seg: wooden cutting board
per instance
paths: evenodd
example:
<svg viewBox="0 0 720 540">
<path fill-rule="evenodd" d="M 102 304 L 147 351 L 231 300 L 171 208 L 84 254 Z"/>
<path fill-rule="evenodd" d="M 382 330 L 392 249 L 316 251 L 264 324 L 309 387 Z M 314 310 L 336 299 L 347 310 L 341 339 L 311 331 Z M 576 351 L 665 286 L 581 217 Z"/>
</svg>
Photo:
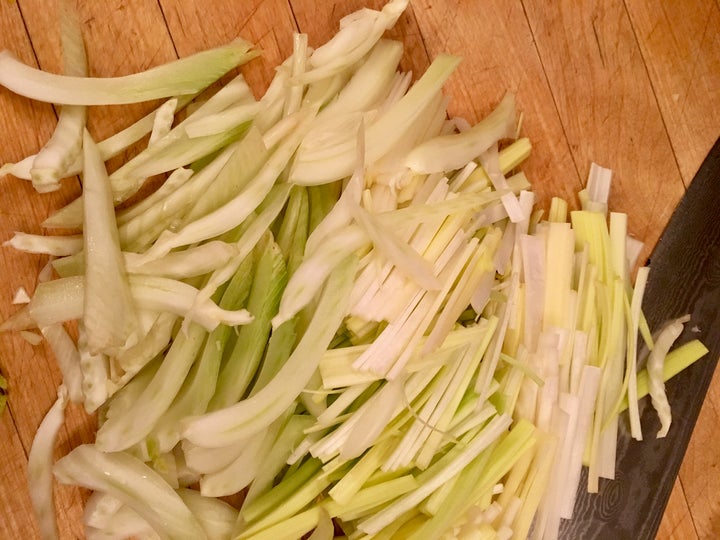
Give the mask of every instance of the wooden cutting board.
<svg viewBox="0 0 720 540">
<path fill-rule="evenodd" d="M 629 232 L 646 243 L 644 254 L 648 255 L 687 185 L 720 132 L 720 4 L 715 0 L 546 1 L 542 0 L 411 0 L 411 6 L 390 35 L 406 44 L 403 68 L 419 74 L 436 54 L 447 51 L 465 58 L 447 86 L 452 112 L 474 122 L 488 112 L 507 90 L 514 92 L 523 115 L 522 132 L 534 142 L 533 155 L 524 167 L 544 207 L 553 195 L 573 200 L 593 160 L 616 171 L 610 207 L 629 214 Z M 384 2 L 287 0 L 76 0 L 87 45 L 91 75 L 112 76 L 135 72 L 241 36 L 257 44 L 265 54 L 243 70 L 256 93 L 263 90 L 278 63 L 292 52 L 292 31 L 307 32 L 311 46 L 320 44 L 335 32 L 340 17 L 364 5 L 376 8 Z M 59 374 L 45 345 L 32 346 L 14 335 L 0 335 L 0 369 L 10 384 L 9 408 L 0 418 L 0 534 L 5 538 L 38 538 L 26 485 L 26 458 L 35 430 L 54 399 Z M 703 539 L 720 537 L 720 456 L 715 435 L 720 417 L 720 376 L 715 375 L 661 525 L 658 539 Z M 0 4 L 0 45 L 28 64 L 59 73 L 60 63 L 55 0 L 3 0 Z M 38 150 L 52 132 L 57 117 L 51 105 L 31 103 L 0 88 L 0 162 L 15 161 Z M 51 212 L 79 194 L 77 179 L 66 180 L 61 191 L 39 197 L 27 183 L 6 177 L 0 199 L 0 241 L 8 239 L 15 230 L 40 233 L 39 223 Z M 15 310 L 10 301 L 19 286 L 31 292 L 45 260 L 0 247 L 0 317 L 4 319 Z M 56 493 L 61 539 L 83 538 L 81 519 L 85 492 L 60 486 Z M 135 106 L 96 108 L 91 111 L 90 129 L 100 139 L 130 123 L 153 106 L 144 104 Z M 73 406 L 57 444 L 57 457 L 93 438 L 94 420 Z"/>
</svg>

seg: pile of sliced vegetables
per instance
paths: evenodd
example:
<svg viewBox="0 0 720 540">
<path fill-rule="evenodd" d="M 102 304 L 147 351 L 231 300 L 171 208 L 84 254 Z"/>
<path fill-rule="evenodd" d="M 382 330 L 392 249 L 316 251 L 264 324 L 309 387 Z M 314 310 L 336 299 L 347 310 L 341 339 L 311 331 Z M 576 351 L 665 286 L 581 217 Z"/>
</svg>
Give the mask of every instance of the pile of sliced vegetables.
<svg viewBox="0 0 720 540">
<path fill-rule="evenodd" d="M 589 467 L 588 491 L 597 492 L 600 478 L 614 478 L 619 415 L 627 408 L 633 437 L 642 438 L 637 401 L 649 393 L 666 435 L 672 420 L 663 382 L 707 352 L 698 340 L 669 351 L 688 319 L 672 321 L 652 335 L 640 309 L 649 269 L 641 266 L 632 280 L 638 244 L 628 236 L 626 215 L 607 211 L 611 172 L 594 165 L 578 211 L 556 197 L 546 213 L 534 209 L 534 196 L 520 166 L 530 153 L 530 141 L 520 137 L 512 94 L 476 125 L 447 117 L 442 87 L 460 60 L 440 55 L 417 81 L 397 70 L 403 45 L 381 38 L 406 8 L 407 0 L 391 0 L 381 11 L 362 10 L 343 18 L 335 38 L 313 51 L 302 33 L 294 37 L 294 53 L 280 67 L 265 94 L 257 100 L 239 75 L 210 96 L 202 89 L 257 53 L 242 40 L 135 75 L 113 79 L 89 79 L 78 23 L 68 11 L 60 17 L 65 75 L 41 73 L 0 52 L 0 84 L 27 97 L 62 105 L 57 130 L 41 152 L 1 171 L 32 182 L 40 193 L 57 189 L 60 179 L 80 173 L 83 196 L 46 219 L 45 228 L 77 229 L 77 234 L 43 236 L 18 233 L 5 244 L 24 251 L 54 256 L 33 295 L 17 295 L 26 305 L 1 327 L 50 344 L 63 374 L 57 400 L 40 426 L 29 457 L 31 493 L 44 539 L 57 537 L 52 500 L 52 479 L 93 489 L 85 513 L 86 538 L 296 539 L 310 533 L 310 538 L 526 538 L 557 538 L 560 520 L 571 518 L 582 466 Z M 85 126 L 88 106 L 127 103 L 167 97 L 154 112 L 106 140 L 95 141 Z M 53 465 L 51 451 L 68 402 L 81 403 L 100 420 L 95 443 L 78 447 Z M 104 162 L 144 138 L 147 147 L 108 175 Z M 162 187 L 142 200 L 133 197 L 149 177 L 167 174 Z M 77 320 L 79 337 L 75 343 L 64 325 Z M 239 509 L 221 498 L 243 492 Z"/>
</svg>

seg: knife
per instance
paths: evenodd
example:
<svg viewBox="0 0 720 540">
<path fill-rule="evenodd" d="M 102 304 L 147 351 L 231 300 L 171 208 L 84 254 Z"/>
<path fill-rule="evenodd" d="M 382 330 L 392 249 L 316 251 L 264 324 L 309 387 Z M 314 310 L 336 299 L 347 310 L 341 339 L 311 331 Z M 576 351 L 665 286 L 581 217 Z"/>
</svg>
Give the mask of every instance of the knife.
<svg viewBox="0 0 720 540">
<path fill-rule="evenodd" d="M 587 494 L 587 470 L 583 471 L 575 507 L 573 519 L 562 523 L 559 537 L 566 539 L 580 539 L 651 540 L 655 538 L 667 503 L 720 355 L 720 213 L 717 208 L 720 197 L 720 139 L 718 139 L 701 166 L 673 214 L 648 262 L 651 269 L 644 297 L 643 309 L 651 329 L 656 329 L 668 320 L 687 314 L 692 315 L 676 345 L 699 338 L 710 351 L 707 355 L 669 381 L 666 386 L 667 396 L 672 408 L 673 422 L 667 437 L 659 439 L 655 437 L 660 422 L 646 397 L 641 402 L 644 441 L 631 440 L 627 415 L 621 416 L 617 453 L 616 480 L 601 481 L 599 494 Z"/>
</svg>

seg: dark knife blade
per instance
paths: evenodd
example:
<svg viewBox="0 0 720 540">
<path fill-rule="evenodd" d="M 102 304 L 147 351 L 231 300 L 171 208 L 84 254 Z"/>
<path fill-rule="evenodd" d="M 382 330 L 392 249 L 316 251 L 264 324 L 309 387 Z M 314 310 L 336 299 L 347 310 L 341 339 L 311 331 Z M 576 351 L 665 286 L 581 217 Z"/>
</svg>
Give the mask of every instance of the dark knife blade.
<svg viewBox="0 0 720 540">
<path fill-rule="evenodd" d="M 651 540 L 655 537 L 720 354 L 720 139 L 718 139 L 700 168 L 672 216 L 651 256 L 650 263 L 651 271 L 644 298 L 643 308 L 651 329 L 657 328 L 670 319 L 690 313 L 691 318 L 677 344 L 699 339 L 709 348 L 709 354 L 668 382 L 666 390 L 672 408 L 673 422 L 667 437 L 656 439 L 659 423 L 647 397 L 641 401 L 641 418 L 645 440 L 638 442 L 630 438 L 627 415 L 622 415 L 617 452 L 616 480 L 602 481 L 598 495 L 587 494 L 587 471 L 583 472 L 573 519 L 562 523 L 560 537 L 566 539 Z"/>
</svg>

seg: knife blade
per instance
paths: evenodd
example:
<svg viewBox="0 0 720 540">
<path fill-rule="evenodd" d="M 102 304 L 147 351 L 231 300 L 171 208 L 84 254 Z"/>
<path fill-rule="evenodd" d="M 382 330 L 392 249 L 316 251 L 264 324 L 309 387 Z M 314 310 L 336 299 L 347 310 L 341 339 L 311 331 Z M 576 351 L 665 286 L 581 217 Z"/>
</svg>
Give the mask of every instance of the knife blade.
<svg viewBox="0 0 720 540">
<path fill-rule="evenodd" d="M 631 440 L 627 415 L 622 415 L 617 450 L 616 480 L 601 482 L 599 494 L 587 494 L 587 470 L 582 473 L 573 519 L 562 523 L 560 537 L 566 539 L 584 539 L 650 540 L 655 538 L 667 503 L 720 355 L 720 216 L 718 208 L 720 197 L 720 139 L 718 139 L 701 166 L 670 219 L 648 262 L 651 269 L 642 307 L 652 330 L 669 320 L 687 314 L 692 316 L 676 345 L 699 338 L 709 349 L 709 354 L 673 378 L 666 386 L 667 396 L 672 408 L 673 422 L 667 437 L 660 439 L 655 438 L 660 422 L 646 397 L 641 402 L 641 419 L 645 441 Z"/>
</svg>

